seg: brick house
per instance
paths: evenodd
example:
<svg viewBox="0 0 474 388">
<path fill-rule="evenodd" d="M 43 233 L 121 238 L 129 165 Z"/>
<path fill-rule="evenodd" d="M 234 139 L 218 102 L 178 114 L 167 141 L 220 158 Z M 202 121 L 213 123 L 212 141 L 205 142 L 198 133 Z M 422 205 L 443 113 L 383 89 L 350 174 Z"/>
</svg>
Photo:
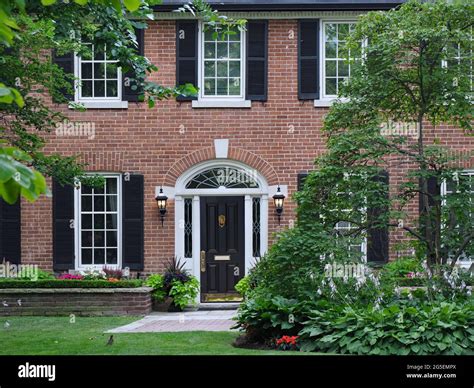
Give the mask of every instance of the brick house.
<svg viewBox="0 0 474 388">
<path fill-rule="evenodd" d="M 25 264 L 39 264 L 43 269 L 59 271 L 75 270 L 94 265 L 127 267 L 138 273 L 160 272 L 172 256 L 184 259 L 187 267 L 201 282 L 201 301 L 213 300 L 233 292 L 235 284 L 268 249 L 274 233 L 291 225 L 294 220 L 294 203 L 290 200 L 307 172 L 313 168 L 313 160 L 324 151 L 324 140 L 320 131 L 324 115 L 336 96 L 339 83 L 350 75 L 350 68 L 338 54 L 338 48 L 358 16 L 369 10 L 394 8 L 401 0 L 223 0 L 216 2 L 220 11 L 248 20 L 247 30 L 230 36 L 224 41 L 215 41 L 191 15 L 172 12 L 184 1 L 166 0 L 157 9 L 156 18 L 139 37 L 140 49 L 160 70 L 153 75 L 153 80 L 164 85 L 192 83 L 201 88 L 197 98 L 162 101 L 153 109 L 138 101 L 136 92 L 122 85 L 124 77 L 107 57 L 98 53 L 91 58 L 79 58 L 72 55 L 54 59 L 66 70 L 73 72 L 82 82 L 70 100 L 82 103 L 88 108 L 86 112 L 74 112 L 65 105 L 56 106 L 76 124 L 73 131 L 51 133 L 46 151 L 79 156 L 91 171 L 107 176 L 104 190 L 64 187 L 52 183 L 52 198 L 44 197 L 32 204 L 25 201 L 2 209 L 2 257 Z M 394 232 L 389 236 L 378 236 L 379 242 L 367 241 L 359 247 L 368 261 L 384 262 L 399 255 L 394 243 L 403 239 L 403 233 Z M 474 140 L 455 128 L 444 125 L 442 142 L 458 152 L 473 151 Z M 161 191 L 168 197 L 167 210 L 162 221 L 155 198 Z M 273 198 L 278 190 L 286 197 L 282 214 L 277 214 Z M 390 171 L 390 183 L 396 184 L 403 171 Z"/>
</svg>

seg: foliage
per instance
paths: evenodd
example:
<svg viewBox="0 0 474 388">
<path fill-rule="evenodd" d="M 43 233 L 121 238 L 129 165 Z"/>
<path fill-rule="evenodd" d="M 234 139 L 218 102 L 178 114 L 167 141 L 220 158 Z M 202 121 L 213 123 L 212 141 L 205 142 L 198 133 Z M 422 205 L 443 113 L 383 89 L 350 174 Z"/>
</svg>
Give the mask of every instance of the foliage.
<svg viewBox="0 0 474 388">
<path fill-rule="evenodd" d="M 251 280 L 249 276 L 246 276 L 239 280 L 239 281 L 235 286 L 235 290 L 244 298 L 246 298 L 249 294 L 252 288 L 251 287 Z"/>
<path fill-rule="evenodd" d="M 171 287 L 168 295 L 173 298 L 173 303 L 180 308 L 183 309 L 190 304 L 194 304 L 197 296 L 199 292 L 199 282 L 194 276 L 190 276 L 186 282 L 182 282 L 176 279 L 171 283 Z"/>
<path fill-rule="evenodd" d="M 23 266 L 17 274 L 18 278 L 25 280 L 32 280 L 34 281 L 39 280 L 43 280 L 54 279 L 55 278 L 53 274 L 49 272 L 42 270 L 38 268 L 33 270 L 29 269 L 30 268 L 26 269 Z"/>
<path fill-rule="evenodd" d="M 146 280 L 144 284 L 149 287 L 151 287 L 154 289 L 152 295 L 154 299 L 158 302 L 160 302 L 164 300 L 167 295 L 167 293 L 164 288 L 164 279 L 163 275 L 159 274 L 154 274 L 149 276 Z"/>
<path fill-rule="evenodd" d="M 301 349 L 305 351 L 311 351 L 315 350 L 341 354 L 399 355 L 444 354 L 474 354 L 474 330 L 471 325 L 474 320 L 474 305 L 472 300 L 465 303 L 445 302 L 424 303 L 420 302 L 415 305 L 409 301 L 400 302 L 379 310 L 362 306 L 356 309 L 345 306 L 334 306 L 328 309 L 311 311 L 309 320 L 304 323 L 304 329 L 300 331 Z"/>
<path fill-rule="evenodd" d="M 73 1 L 39 0 L 8 0 L 0 2 L 0 59 L 2 63 L 0 70 L 0 114 L 2 121 L 0 127 L 0 198 L 4 198 L 10 204 L 15 203 L 20 195 L 32 202 L 43 194 L 48 194 L 44 176 L 51 176 L 62 185 L 81 183 L 93 186 L 102 186 L 103 180 L 97 176 L 88 176 L 85 172 L 87 166 L 78 161 L 77 155 L 66 156 L 42 151 L 46 141 L 43 134 L 54 130 L 58 125 L 67 121 L 67 116 L 59 112 L 43 97 L 48 93 L 55 102 L 70 102 L 63 96 L 73 92 L 71 75 L 65 75 L 62 69 L 53 63 L 50 55 L 44 54 L 54 51 L 61 55 L 74 51 L 83 55 L 91 50 L 86 41 L 93 41 L 99 49 L 106 46 L 111 58 L 116 59 L 124 74 L 129 74 L 133 71 L 134 76 L 124 78 L 124 82 L 129 82 L 132 90 L 142 90 L 140 99 L 147 102 L 149 107 L 155 106 L 156 102 L 182 95 L 188 96 L 197 94 L 197 88 L 190 84 L 174 86 L 164 86 L 152 81 L 150 75 L 159 69 L 145 57 L 138 55 L 137 50 L 138 45 L 135 29 L 146 29 L 145 20 L 153 20 L 153 7 L 161 2 L 154 0 L 77 0 Z M 185 6 L 182 11 L 191 12 L 196 18 L 229 27 L 223 30 L 224 36 L 232 26 L 244 27 L 245 20 L 235 20 L 222 16 L 200 0 L 196 0 Z M 81 111 L 86 109 L 79 104 L 71 104 L 73 108 Z"/>
<path fill-rule="evenodd" d="M 390 278 L 405 277 L 410 273 L 418 273 L 423 271 L 423 267 L 421 263 L 415 258 L 406 257 L 408 258 L 403 258 L 392 261 L 384 265 L 382 271 L 383 276 Z"/>
<path fill-rule="evenodd" d="M 8 278 L 0 278 L 0 289 L 15 288 L 134 288 L 142 286 L 142 281 L 138 280 L 121 280 L 116 282 L 112 282 L 105 280 L 92 280 L 88 279 L 80 280 L 72 280 L 57 279 L 51 280 L 47 279 L 34 281 Z"/>
<path fill-rule="evenodd" d="M 106 279 L 111 279 L 109 278 L 118 279 L 122 279 L 124 275 L 123 274 L 123 270 L 119 268 L 110 268 L 106 266 L 105 265 L 102 269 L 103 273 L 104 272 Z"/>
</svg>

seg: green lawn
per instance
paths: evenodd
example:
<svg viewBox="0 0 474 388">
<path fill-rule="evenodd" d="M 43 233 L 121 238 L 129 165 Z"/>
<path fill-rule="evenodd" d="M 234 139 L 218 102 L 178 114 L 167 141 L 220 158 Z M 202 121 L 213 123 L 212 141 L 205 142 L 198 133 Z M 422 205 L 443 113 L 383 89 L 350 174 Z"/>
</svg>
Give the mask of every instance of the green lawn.
<svg viewBox="0 0 474 388">
<path fill-rule="evenodd" d="M 114 343 L 110 346 L 105 345 L 109 337 L 104 331 L 132 322 L 139 318 L 133 317 L 77 317 L 75 323 L 69 323 L 69 317 L 0 317 L 0 355 L 279 355 L 302 354 L 298 352 L 251 350 L 235 348 L 230 344 L 238 334 L 231 332 L 199 332 L 114 334 Z M 5 326 L 7 320 L 10 325 L 7 329 Z"/>
</svg>

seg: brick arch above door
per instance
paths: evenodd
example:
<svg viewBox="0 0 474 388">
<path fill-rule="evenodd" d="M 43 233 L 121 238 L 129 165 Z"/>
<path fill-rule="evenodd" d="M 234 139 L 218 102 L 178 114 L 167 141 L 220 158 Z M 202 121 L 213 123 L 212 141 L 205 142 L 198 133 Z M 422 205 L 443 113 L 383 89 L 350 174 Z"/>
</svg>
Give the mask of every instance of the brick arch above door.
<svg viewBox="0 0 474 388">
<path fill-rule="evenodd" d="M 185 172 L 197 164 L 216 159 L 215 146 L 209 146 L 189 153 L 176 161 L 173 164 L 167 172 L 164 181 L 164 186 L 174 186 L 178 178 Z M 249 151 L 229 145 L 227 160 L 233 160 L 244 164 L 258 171 L 265 177 L 269 185 L 275 185 L 279 184 L 277 175 L 271 164 L 259 156 Z"/>
</svg>

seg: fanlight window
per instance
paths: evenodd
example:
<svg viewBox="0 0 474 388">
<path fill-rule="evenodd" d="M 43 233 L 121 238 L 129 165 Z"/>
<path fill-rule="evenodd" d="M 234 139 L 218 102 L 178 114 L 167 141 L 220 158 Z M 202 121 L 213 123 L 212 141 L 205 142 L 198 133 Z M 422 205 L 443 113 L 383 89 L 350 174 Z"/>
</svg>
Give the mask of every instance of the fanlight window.
<svg viewBox="0 0 474 388">
<path fill-rule="evenodd" d="M 246 170 L 233 167 L 215 167 L 199 173 L 192 178 L 186 185 L 186 189 L 213 189 L 221 187 L 236 189 L 255 188 L 259 187 L 256 177 L 256 173 L 250 170 Z"/>
</svg>

